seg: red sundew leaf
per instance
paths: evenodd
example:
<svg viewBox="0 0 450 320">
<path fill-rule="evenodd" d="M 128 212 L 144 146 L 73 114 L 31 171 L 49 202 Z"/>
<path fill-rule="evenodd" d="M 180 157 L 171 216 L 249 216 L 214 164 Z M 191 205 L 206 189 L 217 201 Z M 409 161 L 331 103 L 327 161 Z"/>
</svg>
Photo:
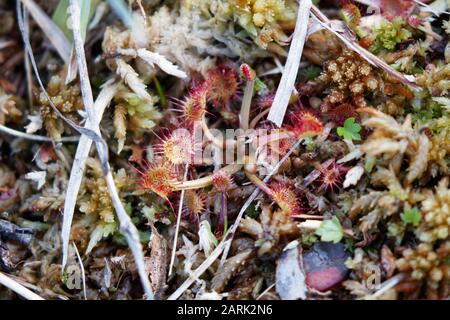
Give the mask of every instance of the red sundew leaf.
<svg viewBox="0 0 450 320">
<path fill-rule="evenodd" d="M 219 107 L 225 105 L 236 97 L 236 93 L 239 87 L 239 81 L 238 77 L 237 72 L 230 68 L 226 66 L 217 66 L 207 72 L 205 84 L 207 88 L 207 96 L 208 100 L 212 102 L 215 107 Z"/>
<path fill-rule="evenodd" d="M 323 123 L 315 116 L 311 113 L 307 111 L 302 111 L 299 113 L 291 113 L 289 116 L 290 124 L 286 126 L 288 130 L 292 131 L 295 136 L 297 137 L 314 136 L 319 135 L 323 132 L 324 128 Z"/>
<path fill-rule="evenodd" d="M 292 215 L 297 215 L 300 211 L 300 203 L 295 192 L 295 188 L 288 184 L 277 182 L 270 184 L 270 186 L 273 192 L 273 199 L 283 211 L 290 213 Z"/>
</svg>

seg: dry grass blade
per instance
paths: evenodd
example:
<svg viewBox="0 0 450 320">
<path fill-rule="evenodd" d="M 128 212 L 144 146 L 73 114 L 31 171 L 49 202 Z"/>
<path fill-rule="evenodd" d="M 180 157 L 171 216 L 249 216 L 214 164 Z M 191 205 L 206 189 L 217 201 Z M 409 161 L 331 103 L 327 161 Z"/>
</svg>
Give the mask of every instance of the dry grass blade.
<svg viewBox="0 0 450 320">
<path fill-rule="evenodd" d="M 272 105 L 267 119 L 274 123 L 279 127 L 281 127 L 291 95 L 294 89 L 296 79 L 302 55 L 307 33 L 310 10 L 312 5 L 311 0 L 300 0 L 296 26 L 293 35 L 289 52 L 282 76 Z"/>
<path fill-rule="evenodd" d="M 350 49 L 361 55 L 364 59 L 374 66 L 382 69 L 391 76 L 405 84 L 409 85 L 415 88 L 419 87 L 415 82 L 415 77 L 410 75 L 405 75 L 397 71 L 390 66 L 385 62 L 367 50 L 362 47 L 357 43 L 351 39 L 345 34 L 339 31 L 334 29 L 330 21 L 317 7 L 313 5 L 311 9 L 314 19 L 326 29 L 333 33 Z"/>
<path fill-rule="evenodd" d="M 66 198 L 64 205 L 62 231 L 62 244 L 63 252 L 62 269 L 63 271 L 67 262 L 69 239 L 70 241 L 70 231 L 75 207 L 77 198 L 86 164 L 86 161 L 93 142 L 89 137 L 82 135 L 79 142 L 75 156 L 67 188 Z M 97 116 L 93 123 L 89 118 L 86 123 L 85 128 L 92 129 L 100 124 L 100 122 L 105 109 L 113 98 L 118 88 L 118 84 L 108 81 L 104 86 L 98 96 L 94 104 L 94 108 Z"/>
<path fill-rule="evenodd" d="M 256 188 L 247 200 L 241 209 L 235 221 L 223 238 L 223 239 L 211 254 L 189 277 L 174 293 L 167 298 L 169 300 L 176 300 L 206 271 L 223 252 L 221 264 L 226 260 L 234 235 L 238 228 L 241 220 L 246 210 L 259 194 L 260 190 Z M 303 139 L 300 139 L 293 145 L 289 151 L 277 164 L 264 180 L 264 182 L 268 182 L 272 176 L 274 174 L 278 171 L 281 165 L 288 159 L 295 149 L 299 146 Z"/>
<path fill-rule="evenodd" d="M 33 0 L 21 0 L 28 10 L 34 19 L 38 24 L 55 48 L 60 56 L 66 63 L 69 62 L 71 50 L 72 46 L 61 30 L 46 14 Z"/>
<path fill-rule="evenodd" d="M 40 296 L 36 294 L 22 285 L 12 279 L 6 275 L 0 272 L 0 284 L 6 287 L 28 300 L 45 300 Z"/>
<path fill-rule="evenodd" d="M 0 125 L 0 132 L 2 132 L 16 137 L 34 141 L 47 142 L 76 142 L 80 140 L 79 136 L 68 137 L 64 137 L 60 139 L 62 140 L 56 141 L 49 137 L 25 133 L 20 131 L 15 130 L 3 125 Z"/>
<path fill-rule="evenodd" d="M 25 71 L 26 73 L 27 87 L 28 102 L 31 106 L 33 102 L 33 83 L 31 66 L 30 59 L 26 52 L 24 52 L 25 62 Z M 25 24 L 26 32 L 29 33 L 30 26 L 29 25 L 29 16 L 27 12 L 25 15 Z"/>
<path fill-rule="evenodd" d="M 185 194 L 185 189 L 181 190 L 181 191 L 179 204 L 177 217 L 177 221 L 175 233 L 174 237 L 172 250 L 170 263 L 169 266 L 169 271 L 168 275 L 170 276 L 171 275 L 175 259 L 177 246 L 179 231 L 179 229 L 181 221 L 182 211 Z M 184 176 L 184 181 L 186 181 L 188 170 L 188 165 L 186 165 Z"/>
<path fill-rule="evenodd" d="M 107 157 L 107 147 L 99 141 L 95 141 L 98 155 L 102 164 L 102 168 L 110 195 L 120 224 L 120 231 L 124 234 L 128 244 L 133 254 L 142 285 L 148 299 L 153 299 L 153 291 L 146 273 L 142 248 L 138 232 L 124 208 L 120 200 L 108 162 Z M 90 84 L 87 65 L 84 50 L 84 43 L 81 32 L 80 21 L 80 6 L 78 0 L 70 0 L 70 8 L 73 34 L 74 38 L 75 50 L 77 58 L 82 96 L 86 111 L 90 119 L 95 122 L 96 116 L 93 108 L 94 104 L 92 90 Z M 94 130 L 100 136 L 100 131 L 98 125 Z"/>
<path fill-rule="evenodd" d="M 442 14 L 450 14 L 450 12 L 446 10 L 450 5 L 450 3 L 445 4 L 445 0 L 440 2 L 436 1 L 430 4 L 430 5 L 418 0 L 413 0 L 413 2 L 422 7 L 423 7 L 425 12 L 429 12 L 435 14 L 433 15 L 439 16 Z"/>
<path fill-rule="evenodd" d="M 32 69 L 37 79 L 39 86 L 53 111 L 55 112 L 57 116 L 64 120 L 68 125 L 81 134 L 87 135 L 91 140 L 98 142 L 102 144 L 104 149 L 106 149 L 106 144 L 102 138 L 95 132 L 89 129 L 82 127 L 77 124 L 70 118 L 64 116 L 61 112 L 55 105 L 49 95 L 42 81 L 29 39 L 29 33 L 26 27 L 25 18 L 27 17 L 27 13 L 26 8 L 22 8 L 21 0 L 17 0 L 16 2 L 17 18 L 19 29 L 23 39 L 26 53 L 27 53 L 30 60 Z"/>
<path fill-rule="evenodd" d="M 84 267 L 83 262 L 80 255 L 77 247 L 75 243 L 74 242 L 72 243 L 76 254 L 77 259 L 79 263 L 81 271 L 83 286 L 83 291 L 84 299 L 87 300 L 86 287 L 86 280 L 85 271 Z"/>
</svg>

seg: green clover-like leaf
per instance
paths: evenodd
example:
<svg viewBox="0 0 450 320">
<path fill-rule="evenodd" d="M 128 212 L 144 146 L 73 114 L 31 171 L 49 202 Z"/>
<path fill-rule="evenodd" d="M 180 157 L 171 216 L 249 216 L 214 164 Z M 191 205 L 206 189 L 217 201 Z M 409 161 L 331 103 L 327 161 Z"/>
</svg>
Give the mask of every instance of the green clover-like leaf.
<svg viewBox="0 0 450 320">
<path fill-rule="evenodd" d="M 411 209 L 405 209 L 403 213 L 401 214 L 401 218 L 405 223 L 413 225 L 415 227 L 417 227 L 419 225 L 421 218 L 421 214 L 417 207 L 415 207 Z"/>
<path fill-rule="evenodd" d="M 330 220 L 324 220 L 316 231 L 315 233 L 321 237 L 321 241 L 337 243 L 341 241 L 343 237 L 344 233 L 343 234 L 343 229 L 338 218 L 334 217 Z"/>
<path fill-rule="evenodd" d="M 355 122 L 355 118 L 351 117 L 353 118 L 348 118 L 345 122 L 343 127 L 338 127 L 337 130 L 337 134 L 345 139 L 350 140 L 354 140 L 358 141 L 361 140 L 360 132 L 361 130 L 361 126 L 357 123 Z"/>
</svg>

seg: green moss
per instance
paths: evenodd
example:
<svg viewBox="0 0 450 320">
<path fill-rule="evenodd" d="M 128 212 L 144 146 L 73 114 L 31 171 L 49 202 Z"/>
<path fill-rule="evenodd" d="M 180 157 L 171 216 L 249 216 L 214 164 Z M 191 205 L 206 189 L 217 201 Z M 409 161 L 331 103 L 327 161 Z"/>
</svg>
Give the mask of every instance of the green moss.
<svg viewBox="0 0 450 320">
<path fill-rule="evenodd" d="M 381 25 L 374 31 L 374 43 L 370 49 L 373 52 L 377 53 L 384 50 L 393 51 L 398 44 L 406 40 L 412 36 L 412 34 L 405 26 L 405 21 L 399 17 L 390 22 L 388 21 L 383 21 Z"/>
</svg>

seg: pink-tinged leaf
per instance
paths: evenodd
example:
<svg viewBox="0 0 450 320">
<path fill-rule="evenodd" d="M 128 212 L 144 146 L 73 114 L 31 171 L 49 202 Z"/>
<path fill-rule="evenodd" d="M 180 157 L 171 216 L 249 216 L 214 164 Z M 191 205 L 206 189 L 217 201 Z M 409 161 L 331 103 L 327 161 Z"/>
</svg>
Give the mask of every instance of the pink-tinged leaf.
<svg viewBox="0 0 450 320">
<path fill-rule="evenodd" d="M 324 243 L 320 242 L 315 244 L 309 252 L 305 253 L 303 260 L 306 273 L 306 282 L 308 286 L 319 291 L 325 291 L 330 289 L 346 279 L 348 272 L 345 262 L 349 256 L 348 252 L 345 251 L 345 246 L 341 243 L 334 244 L 330 243 Z"/>
<path fill-rule="evenodd" d="M 410 0 L 377 0 L 381 9 L 382 15 L 389 19 L 392 19 L 399 16 L 404 17 L 408 17 L 413 10 L 415 5 L 414 1 Z"/>
</svg>

